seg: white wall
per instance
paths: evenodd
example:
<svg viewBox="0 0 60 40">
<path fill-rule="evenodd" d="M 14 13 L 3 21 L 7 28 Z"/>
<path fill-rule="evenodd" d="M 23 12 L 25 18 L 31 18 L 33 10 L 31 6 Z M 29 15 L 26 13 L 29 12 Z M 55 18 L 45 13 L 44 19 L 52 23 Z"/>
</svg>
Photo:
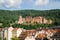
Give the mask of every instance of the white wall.
<svg viewBox="0 0 60 40">
<path fill-rule="evenodd" d="M 17 36 L 18 38 L 21 33 L 22 31 L 23 30 L 19 28 L 17 31 Z"/>
<path fill-rule="evenodd" d="M 12 32 L 13 28 L 11 27 L 9 27 L 8 30 L 8 40 L 11 40 L 12 36 Z"/>
</svg>

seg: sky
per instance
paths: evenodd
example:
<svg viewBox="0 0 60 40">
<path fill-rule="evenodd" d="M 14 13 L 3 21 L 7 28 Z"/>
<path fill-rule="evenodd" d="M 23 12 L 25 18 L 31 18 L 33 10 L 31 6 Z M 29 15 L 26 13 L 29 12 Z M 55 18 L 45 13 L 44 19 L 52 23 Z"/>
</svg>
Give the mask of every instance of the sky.
<svg viewBox="0 0 60 40">
<path fill-rule="evenodd" d="M 7 10 L 23 10 L 27 9 L 40 10 L 45 10 L 56 9 L 60 9 L 60 0 L 0 0 L 0 9 Z"/>
</svg>

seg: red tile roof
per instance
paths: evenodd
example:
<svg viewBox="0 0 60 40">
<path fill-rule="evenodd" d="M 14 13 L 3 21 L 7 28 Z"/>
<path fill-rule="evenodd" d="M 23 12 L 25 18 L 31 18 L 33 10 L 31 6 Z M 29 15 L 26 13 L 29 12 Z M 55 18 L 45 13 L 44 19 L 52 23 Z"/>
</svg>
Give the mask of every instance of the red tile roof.
<svg viewBox="0 0 60 40">
<path fill-rule="evenodd" d="M 38 33 L 38 38 L 42 38 L 41 39 L 45 37 L 45 35 L 41 33 L 39 35 Z"/>
</svg>

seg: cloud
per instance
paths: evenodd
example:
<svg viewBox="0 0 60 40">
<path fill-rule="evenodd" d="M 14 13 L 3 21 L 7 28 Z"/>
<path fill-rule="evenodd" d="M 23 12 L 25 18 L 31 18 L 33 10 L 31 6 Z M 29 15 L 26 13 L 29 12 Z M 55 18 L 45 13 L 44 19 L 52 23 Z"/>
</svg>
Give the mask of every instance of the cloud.
<svg viewBox="0 0 60 40">
<path fill-rule="evenodd" d="M 33 2 L 33 0 L 29 0 L 29 2 Z"/>
<path fill-rule="evenodd" d="M 36 0 L 34 4 L 35 4 L 35 6 L 47 5 L 49 2 L 49 0 Z"/>
<path fill-rule="evenodd" d="M 60 1 L 60 0 L 53 0 L 56 1 Z"/>
<path fill-rule="evenodd" d="M 22 0 L 0 0 L 0 6 L 2 6 L 8 8 L 14 8 L 18 7 L 22 4 Z"/>
</svg>

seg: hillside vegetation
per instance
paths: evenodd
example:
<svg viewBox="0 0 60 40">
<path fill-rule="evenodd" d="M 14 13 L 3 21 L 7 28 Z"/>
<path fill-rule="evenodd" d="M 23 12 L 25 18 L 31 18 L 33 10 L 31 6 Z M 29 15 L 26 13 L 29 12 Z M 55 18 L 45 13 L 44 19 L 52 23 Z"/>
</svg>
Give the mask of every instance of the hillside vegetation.
<svg viewBox="0 0 60 40">
<path fill-rule="evenodd" d="M 3 23 L 4 27 L 10 25 L 10 24 L 16 22 L 14 21 L 18 20 L 18 16 L 20 16 L 20 15 L 24 17 L 29 16 L 36 17 L 37 16 L 41 16 L 47 18 L 49 20 L 50 19 L 54 21 L 53 25 L 57 25 L 55 26 L 60 25 L 60 9 L 55 9 L 53 10 L 42 10 L 44 11 L 36 10 L 15 10 L 11 11 L 7 10 L 0 10 L 0 23 Z M 7 25 L 6 26 L 6 24 L 7 24 Z"/>
</svg>

